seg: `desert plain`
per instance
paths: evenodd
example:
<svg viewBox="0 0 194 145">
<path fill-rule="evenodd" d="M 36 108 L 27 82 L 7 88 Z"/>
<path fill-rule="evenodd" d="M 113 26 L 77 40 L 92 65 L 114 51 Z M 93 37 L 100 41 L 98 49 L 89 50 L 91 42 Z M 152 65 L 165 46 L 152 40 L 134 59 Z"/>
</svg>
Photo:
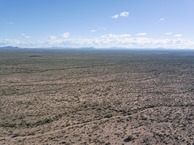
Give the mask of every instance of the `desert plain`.
<svg viewBox="0 0 194 145">
<path fill-rule="evenodd" d="M 161 145 L 194 145 L 194 51 L 172 50 L 83 50 L 27 50 L 4 51 L 0 51 L 0 145 L 26 145 L 31 144 L 52 145 L 56 144 L 75 145 Z"/>
</svg>

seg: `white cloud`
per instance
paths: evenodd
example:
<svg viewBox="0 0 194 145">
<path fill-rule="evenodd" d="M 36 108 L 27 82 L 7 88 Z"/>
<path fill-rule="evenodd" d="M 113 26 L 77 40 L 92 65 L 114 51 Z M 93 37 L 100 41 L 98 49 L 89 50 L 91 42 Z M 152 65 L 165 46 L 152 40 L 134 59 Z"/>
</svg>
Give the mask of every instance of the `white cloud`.
<svg viewBox="0 0 194 145">
<path fill-rule="evenodd" d="M 102 38 L 127 38 L 132 36 L 129 34 L 118 34 L 120 35 L 116 34 L 106 34 L 108 35 L 103 35 Z"/>
<path fill-rule="evenodd" d="M 54 35 L 47 38 L 48 39 L 40 40 L 26 41 L 22 41 L 15 39 L 0 39 L 0 46 L 4 46 L 9 45 L 23 47 L 52 47 L 87 47 L 106 48 L 112 47 L 129 48 L 170 48 L 183 49 L 187 48 L 194 49 L 194 40 L 183 39 L 182 37 L 178 37 L 178 40 L 176 37 L 168 38 L 163 38 L 157 39 L 159 38 L 145 37 L 133 37 L 129 34 L 107 34 L 99 37 L 93 38 L 65 38 L 60 35 L 58 36 Z"/>
<path fill-rule="evenodd" d="M 115 19 L 119 17 L 119 15 L 117 14 L 111 17 L 114 19 Z"/>
<path fill-rule="evenodd" d="M 135 35 L 140 36 L 146 36 L 148 34 L 144 32 L 140 32 L 142 33 L 138 33 Z"/>
<path fill-rule="evenodd" d="M 66 32 L 58 36 L 55 35 L 49 36 L 46 42 L 46 43 L 50 45 L 54 45 L 57 44 L 55 45 L 61 44 L 67 40 L 69 38 L 70 34 L 69 32 Z"/>
<path fill-rule="evenodd" d="M 120 15 L 122 17 L 128 17 L 129 13 L 130 12 L 125 11 L 123 12 L 121 12 Z"/>
<path fill-rule="evenodd" d="M 115 19 L 119 18 L 120 17 L 128 17 L 129 13 L 130 12 L 124 11 L 118 14 L 113 15 L 112 18 Z"/>
<path fill-rule="evenodd" d="M 65 38 L 69 38 L 70 34 L 69 32 L 66 32 L 62 34 L 61 37 Z"/>
<path fill-rule="evenodd" d="M 183 39 L 175 39 L 177 38 L 171 39 L 159 39 L 148 37 L 131 37 L 131 35 L 129 34 L 107 34 L 100 37 L 94 38 L 87 38 L 71 39 L 63 40 L 65 41 L 55 42 L 55 43 L 51 45 L 63 47 L 88 47 L 107 48 L 111 47 L 130 48 L 183 48 L 194 48 L 194 41 Z"/>
<path fill-rule="evenodd" d="M 30 36 L 29 36 L 24 33 L 20 34 L 22 35 L 22 37 L 26 39 L 30 39 L 32 37 Z"/>
<path fill-rule="evenodd" d="M 11 46 L 9 45 L 14 46 L 19 46 L 22 42 L 20 40 L 14 39 L 0 39 L 0 46 Z"/>
<path fill-rule="evenodd" d="M 182 38 L 182 34 L 175 34 L 174 37 L 180 38 L 181 36 Z"/>
<path fill-rule="evenodd" d="M 166 35 L 172 35 L 172 32 L 168 32 L 166 33 L 164 34 Z"/>
<path fill-rule="evenodd" d="M 57 38 L 57 36 L 52 35 L 51 37 L 50 35 L 48 39 L 51 40 L 56 40 Z"/>
<path fill-rule="evenodd" d="M 165 18 L 163 17 L 158 20 L 160 21 L 165 21 Z"/>
<path fill-rule="evenodd" d="M 93 29 L 89 31 L 92 33 L 93 33 L 97 31 L 98 30 Z"/>
</svg>

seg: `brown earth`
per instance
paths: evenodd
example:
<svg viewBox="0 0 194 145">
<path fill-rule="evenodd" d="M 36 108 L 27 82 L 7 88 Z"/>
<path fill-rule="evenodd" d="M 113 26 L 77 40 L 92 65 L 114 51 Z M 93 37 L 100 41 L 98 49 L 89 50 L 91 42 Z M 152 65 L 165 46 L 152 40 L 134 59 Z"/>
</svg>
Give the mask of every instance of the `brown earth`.
<svg viewBox="0 0 194 145">
<path fill-rule="evenodd" d="M 70 145 L 74 144 L 89 145 L 120 145 L 124 144 L 145 145 L 160 145 L 164 144 L 175 145 L 190 145 L 194 144 L 194 51 L 188 51 L 123 51 L 78 50 L 74 51 L 67 50 L 61 51 L 22 50 L 24 51 L 6 52 L 7 51 L 0 52 L 0 144 L 63 144 Z"/>
</svg>

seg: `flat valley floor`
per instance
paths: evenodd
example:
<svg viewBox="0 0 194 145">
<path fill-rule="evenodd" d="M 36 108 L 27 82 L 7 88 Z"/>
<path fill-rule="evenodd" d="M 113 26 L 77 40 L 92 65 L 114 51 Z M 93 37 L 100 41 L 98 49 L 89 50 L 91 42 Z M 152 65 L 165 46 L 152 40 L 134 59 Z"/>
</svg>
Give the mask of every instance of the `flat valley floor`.
<svg viewBox="0 0 194 145">
<path fill-rule="evenodd" d="M 165 51 L 120 50 L 33 50 L 16 50 L 14 51 L 0 51 L 0 144 L 26 145 L 31 144 L 52 145 L 56 144 L 75 145 L 159 145 L 194 145 L 194 51 L 177 51 L 173 50 Z"/>
</svg>

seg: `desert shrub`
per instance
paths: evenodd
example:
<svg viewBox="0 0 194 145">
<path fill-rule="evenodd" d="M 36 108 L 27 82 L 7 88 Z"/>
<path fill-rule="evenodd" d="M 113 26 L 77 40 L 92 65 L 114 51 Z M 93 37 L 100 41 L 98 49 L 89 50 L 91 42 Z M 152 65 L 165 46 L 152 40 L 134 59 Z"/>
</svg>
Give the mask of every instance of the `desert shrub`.
<svg viewBox="0 0 194 145">
<path fill-rule="evenodd" d="M 32 127 L 32 123 L 31 122 L 27 122 L 24 124 L 28 127 Z"/>
<path fill-rule="evenodd" d="M 49 117 L 38 121 L 36 124 L 37 125 L 42 125 L 53 122 L 54 120 L 54 118 L 50 116 Z"/>
<path fill-rule="evenodd" d="M 110 114 L 108 114 L 104 116 L 106 117 L 104 118 L 110 118 L 114 115 Z"/>
<path fill-rule="evenodd" d="M 124 139 L 124 142 L 129 142 L 135 139 L 134 138 L 132 135 L 129 135 L 128 137 Z"/>
<path fill-rule="evenodd" d="M 7 123 L 2 123 L 1 122 L 0 127 L 8 127 L 13 128 L 17 127 L 16 123 L 11 123 L 5 122 Z"/>
</svg>

